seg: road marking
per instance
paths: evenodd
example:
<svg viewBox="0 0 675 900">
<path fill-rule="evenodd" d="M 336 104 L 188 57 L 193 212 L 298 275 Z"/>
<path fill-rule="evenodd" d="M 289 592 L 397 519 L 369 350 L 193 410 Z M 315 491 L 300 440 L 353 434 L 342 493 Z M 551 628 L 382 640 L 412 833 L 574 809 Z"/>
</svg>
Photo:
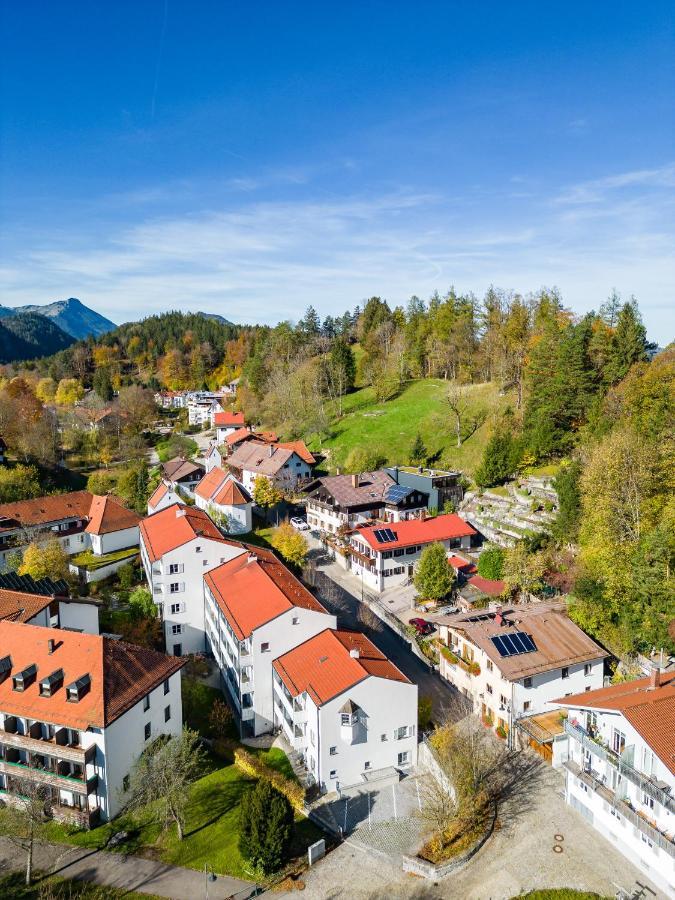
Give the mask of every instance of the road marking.
<svg viewBox="0 0 675 900">
<path fill-rule="evenodd" d="M 395 787 L 392 783 L 392 789 L 394 808 L 394 813 L 395 821 L 397 821 L 397 815 L 396 794 Z"/>
</svg>

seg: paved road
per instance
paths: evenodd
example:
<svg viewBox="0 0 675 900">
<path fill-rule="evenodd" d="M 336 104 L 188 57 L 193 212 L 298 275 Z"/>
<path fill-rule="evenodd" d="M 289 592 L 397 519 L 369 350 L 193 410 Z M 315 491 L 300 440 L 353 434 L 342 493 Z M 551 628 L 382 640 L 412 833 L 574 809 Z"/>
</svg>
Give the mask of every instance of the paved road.
<svg viewBox="0 0 675 900">
<path fill-rule="evenodd" d="M 418 685 L 420 697 L 425 696 L 431 697 L 435 720 L 440 721 L 446 713 L 458 718 L 463 707 L 461 696 L 453 686 L 441 679 L 439 675 L 411 651 L 407 641 L 372 613 L 361 601 L 361 587 L 358 581 L 325 554 L 318 541 L 311 539 L 312 548 L 310 556 L 317 568 L 317 581 L 315 589 L 324 605 L 338 617 L 338 625 L 364 631 L 377 647 L 414 683 Z"/>
<path fill-rule="evenodd" d="M 34 867 L 36 871 L 47 871 L 68 879 L 88 881 L 125 890 L 151 894 L 176 900 L 197 899 L 205 896 L 205 877 L 203 872 L 168 865 L 134 856 L 51 844 L 41 844 L 36 847 Z M 216 881 L 208 884 L 208 900 L 225 900 L 229 898 L 244 900 L 252 895 L 254 884 L 226 876 L 218 876 Z M 0 838 L 0 868 L 23 869 L 25 862 L 24 853 L 7 838 Z"/>
</svg>

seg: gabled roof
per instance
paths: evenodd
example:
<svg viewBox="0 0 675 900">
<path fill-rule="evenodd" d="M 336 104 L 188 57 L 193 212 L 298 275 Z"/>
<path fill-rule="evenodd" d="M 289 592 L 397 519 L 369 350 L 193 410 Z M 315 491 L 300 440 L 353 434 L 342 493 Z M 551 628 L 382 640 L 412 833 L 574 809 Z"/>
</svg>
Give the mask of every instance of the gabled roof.
<svg viewBox="0 0 675 900">
<path fill-rule="evenodd" d="M 356 531 L 373 549 L 380 552 L 398 548 L 476 535 L 472 526 L 455 514 L 444 514 L 433 518 L 419 519 L 411 519 L 385 525 L 370 526 Z M 395 536 L 393 540 L 385 541 L 378 540 L 377 532 L 387 529 L 391 531 Z"/>
<path fill-rule="evenodd" d="M 298 607 L 326 614 L 325 609 L 304 586 L 271 552 L 255 547 L 247 547 L 248 552 L 240 555 L 207 573 L 203 578 L 239 641 L 248 638 L 254 630 L 271 621 L 294 607 Z"/>
<path fill-rule="evenodd" d="M 163 481 L 160 482 L 148 501 L 148 505 L 154 508 L 166 495 L 170 489 L 168 485 Z"/>
<path fill-rule="evenodd" d="M 447 626 L 483 651 L 507 680 L 514 681 L 536 674 L 574 664 L 604 658 L 609 655 L 568 618 L 564 604 L 534 604 L 526 606 L 505 607 L 500 611 L 476 610 L 459 615 L 438 617 L 438 623 Z M 528 652 L 502 657 L 491 638 L 522 632 L 530 636 L 536 648 L 533 652 Z"/>
<path fill-rule="evenodd" d="M 229 506 L 244 505 L 253 501 L 251 496 L 241 484 L 237 482 L 233 475 L 215 466 L 202 480 L 195 490 L 195 495 L 208 502 L 223 506 Z"/>
<path fill-rule="evenodd" d="M 222 411 L 224 412 L 216 412 L 214 415 L 214 425 L 222 427 L 243 427 L 245 424 L 245 417 L 243 412 Z"/>
<path fill-rule="evenodd" d="M 234 468 L 248 471 L 267 476 L 275 476 L 293 456 L 295 451 L 279 447 L 273 444 L 268 444 L 255 440 L 240 443 L 228 458 L 228 465 Z"/>
<path fill-rule="evenodd" d="M 184 660 L 100 636 L 5 621 L 0 623 L 0 658 L 10 656 L 12 665 L 10 676 L 0 683 L 0 707 L 6 714 L 22 716 L 78 729 L 107 726 L 138 702 L 149 692 L 182 667 Z M 39 681 L 58 669 L 64 669 L 63 685 L 49 698 L 39 696 Z M 14 691 L 11 676 L 32 664 L 37 665 L 37 678 L 22 692 Z M 66 686 L 85 675 L 91 676 L 90 689 L 77 703 L 66 700 Z M 54 651 L 49 653 L 49 640 L 55 642 Z"/>
<path fill-rule="evenodd" d="M 193 462 L 182 457 L 177 457 L 163 464 L 162 470 L 168 481 L 175 482 L 186 478 L 191 479 L 196 475 L 201 476 L 204 472 L 204 466 Z"/>
<path fill-rule="evenodd" d="M 238 428 L 236 431 L 232 432 L 225 437 L 225 441 L 230 447 L 234 446 L 243 441 L 246 441 L 255 437 L 247 428 Z"/>
<path fill-rule="evenodd" d="M 498 597 L 503 594 L 507 586 L 504 580 L 487 579 L 477 573 L 470 575 L 468 582 L 469 585 L 487 596 Z"/>
<path fill-rule="evenodd" d="M 84 519 L 88 516 L 93 496 L 89 491 L 77 491 L 72 493 L 50 495 L 29 500 L 0 504 L 0 533 L 22 527 L 37 527 L 68 519 Z"/>
<path fill-rule="evenodd" d="M 302 440 L 295 440 L 297 441 L 285 442 L 275 442 L 276 446 L 294 451 L 304 462 L 311 466 L 315 465 L 316 461 L 314 456 Z"/>
<path fill-rule="evenodd" d="M 149 558 L 153 562 L 158 560 L 165 554 L 197 538 L 201 537 L 227 544 L 233 543 L 224 538 L 216 526 L 205 512 L 195 507 L 189 507 L 182 504 L 174 504 L 141 520 L 140 529 L 141 539 Z"/>
<path fill-rule="evenodd" d="M 86 533 L 101 535 L 120 531 L 138 526 L 141 518 L 136 512 L 125 507 L 117 500 L 110 496 L 97 496 L 93 496 L 89 517 L 89 521 L 85 529 Z"/>
<path fill-rule="evenodd" d="M 457 555 L 452 555 L 448 557 L 448 562 L 451 567 L 465 575 L 477 573 L 477 568 L 475 564 Z"/>
<path fill-rule="evenodd" d="M 52 603 L 54 597 L 9 590 L 0 588 L 0 620 L 8 620 L 18 622 L 28 622 Z"/>
<path fill-rule="evenodd" d="M 389 489 L 395 485 L 393 478 L 386 472 L 379 470 L 371 472 L 366 472 L 355 475 L 351 474 L 321 477 L 308 486 L 307 490 L 309 496 L 318 492 L 325 492 L 332 497 L 337 505 L 344 508 L 369 504 L 380 505 L 385 503 L 385 497 Z"/>
<path fill-rule="evenodd" d="M 326 629 L 275 660 L 273 666 L 294 698 L 305 691 L 318 706 L 328 702 L 371 676 L 404 683 L 411 683 L 363 633 L 340 630 Z"/>
<path fill-rule="evenodd" d="M 552 702 L 567 707 L 575 707 L 614 712 L 620 712 L 636 730 L 671 772 L 675 775 L 675 673 L 661 673 L 658 685 L 653 684 L 649 677 L 560 698 Z"/>
</svg>

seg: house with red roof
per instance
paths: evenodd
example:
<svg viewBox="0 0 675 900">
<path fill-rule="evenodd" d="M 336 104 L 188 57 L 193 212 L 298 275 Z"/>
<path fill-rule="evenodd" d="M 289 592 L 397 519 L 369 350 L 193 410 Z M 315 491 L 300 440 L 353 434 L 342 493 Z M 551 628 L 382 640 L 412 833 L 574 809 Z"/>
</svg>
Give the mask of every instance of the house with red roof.
<svg viewBox="0 0 675 900">
<path fill-rule="evenodd" d="M 25 780 L 42 785 L 45 792 L 45 806 L 51 816 L 85 829 L 114 817 L 124 805 L 130 771 L 146 747 L 159 735 L 177 735 L 182 730 L 181 676 L 182 661 L 151 650 L 101 636 L 39 626 L 6 619 L 0 622 L 0 788 L 4 802 L 13 803 L 24 791 Z"/>
<path fill-rule="evenodd" d="M 216 440 L 217 444 L 223 444 L 228 436 L 238 430 L 246 427 L 245 417 L 243 412 L 224 411 L 219 410 L 213 413 L 212 421 L 212 425 L 216 430 Z"/>
<path fill-rule="evenodd" d="M 468 549 L 477 533 L 474 528 L 456 514 L 447 514 L 429 518 L 425 517 L 403 520 L 354 529 L 349 536 L 350 566 L 355 575 L 363 578 L 364 583 L 379 592 L 391 587 L 404 583 L 413 576 L 415 564 L 426 546 L 439 542 L 449 551 L 460 548 Z"/>
<path fill-rule="evenodd" d="M 308 479 L 311 475 L 314 458 L 302 442 L 291 442 L 287 447 L 277 443 L 266 443 L 257 439 L 242 441 L 236 446 L 228 457 L 227 464 L 237 480 L 247 488 L 252 493 L 257 477 L 265 477 L 282 490 L 294 491 L 298 486 L 298 482 Z"/>
<path fill-rule="evenodd" d="M 246 547 L 245 551 L 204 575 L 204 598 L 207 650 L 212 653 L 221 671 L 222 681 L 236 713 L 242 737 L 256 736 L 272 731 L 275 724 L 272 664 L 274 659 L 323 630 L 336 627 L 336 617 L 328 612 L 299 580 L 270 552 L 257 547 Z"/>
<path fill-rule="evenodd" d="M 177 656 L 189 653 L 203 652 L 205 648 L 205 629 L 203 587 L 203 577 L 210 570 L 245 552 L 243 545 L 225 537 L 204 510 L 175 503 L 143 519 L 140 524 L 140 544 L 141 558 L 146 578 L 164 628 L 167 651 Z"/>
<path fill-rule="evenodd" d="M 205 476 L 195 490 L 195 503 L 197 508 L 205 510 L 228 534 L 239 535 L 252 531 L 252 513 L 253 501 L 249 492 L 229 473 L 218 467 L 214 467 Z"/>
<path fill-rule="evenodd" d="M 397 777 L 417 762 L 417 722 L 418 688 L 362 633 L 333 628 L 322 631 L 273 661 L 275 725 L 281 728 L 289 743 L 302 757 L 311 782 L 317 785 L 322 792 L 331 792 L 356 786 L 367 787 L 369 781 Z"/>
<path fill-rule="evenodd" d="M 148 501 L 147 511 L 149 516 L 162 510 L 176 503 L 183 503 L 183 500 L 178 493 L 172 483 L 162 479 L 157 487 L 150 497 Z"/>
<path fill-rule="evenodd" d="M 668 896 L 675 896 L 675 672 L 662 671 L 655 666 L 648 677 L 580 693 L 565 694 L 553 702 L 568 715 L 563 728 L 567 746 L 563 767 L 566 775 L 566 801 L 585 818 Z"/>
</svg>

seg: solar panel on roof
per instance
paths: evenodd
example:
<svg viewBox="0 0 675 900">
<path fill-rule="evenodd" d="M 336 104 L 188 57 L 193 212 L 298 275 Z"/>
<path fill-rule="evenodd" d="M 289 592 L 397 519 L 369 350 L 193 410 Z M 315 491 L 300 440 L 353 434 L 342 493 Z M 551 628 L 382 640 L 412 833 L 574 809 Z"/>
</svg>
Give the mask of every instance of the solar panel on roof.
<svg viewBox="0 0 675 900">
<path fill-rule="evenodd" d="M 386 492 L 385 499 L 389 502 L 397 503 L 413 492 L 413 488 L 400 485 L 391 485 Z"/>
<path fill-rule="evenodd" d="M 381 543 L 387 543 L 387 538 L 384 529 L 376 529 L 373 533 L 377 541 Z"/>
<path fill-rule="evenodd" d="M 387 536 L 387 540 L 391 541 L 395 541 L 396 539 L 396 535 L 391 529 L 387 528 L 385 531 Z"/>
<path fill-rule="evenodd" d="M 523 632 L 510 633 L 494 636 L 491 639 L 500 656 L 504 658 L 512 656 L 536 651 L 536 646 L 531 636 Z"/>
</svg>

